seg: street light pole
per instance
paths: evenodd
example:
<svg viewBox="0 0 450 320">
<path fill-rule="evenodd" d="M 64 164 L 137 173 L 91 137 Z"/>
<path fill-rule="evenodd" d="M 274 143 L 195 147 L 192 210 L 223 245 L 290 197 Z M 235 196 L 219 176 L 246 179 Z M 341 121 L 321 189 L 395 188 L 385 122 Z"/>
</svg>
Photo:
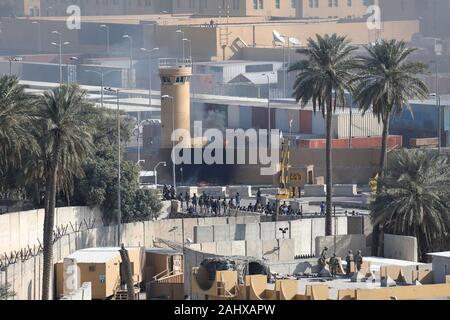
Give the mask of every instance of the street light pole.
<svg viewBox="0 0 450 320">
<path fill-rule="evenodd" d="M 106 88 L 106 91 L 113 93 L 115 93 L 117 98 L 117 121 L 118 135 L 117 139 L 118 159 L 118 196 L 117 200 L 118 212 L 118 244 L 120 247 L 121 241 L 121 222 L 122 218 L 121 207 L 121 141 L 120 118 L 120 100 L 119 96 L 120 92 L 119 89 Z"/>
<path fill-rule="evenodd" d="M 191 61 L 192 63 L 192 43 L 190 39 L 184 38 L 183 37 L 183 42 L 188 42 L 189 44 L 189 58 Z"/>
<path fill-rule="evenodd" d="M 92 70 L 83 70 L 87 73 L 93 73 L 99 75 L 101 80 L 101 106 L 103 109 L 104 99 L 104 77 L 110 73 L 115 72 L 119 72 L 119 70 L 111 70 L 107 72 L 98 71 Z M 110 91 L 109 89 L 108 91 Z"/>
<path fill-rule="evenodd" d="M 154 167 L 155 183 L 155 187 L 157 187 L 157 169 L 159 165 L 163 164 L 164 167 L 168 166 L 167 165 L 167 163 L 163 161 L 164 162 L 160 162 Z"/>
<path fill-rule="evenodd" d="M 438 56 L 442 55 L 442 43 L 439 43 L 441 39 L 435 38 L 435 58 L 436 88 L 436 104 L 438 115 L 438 150 L 440 153 L 442 144 L 441 125 L 442 125 L 440 100 L 439 91 L 439 67 Z"/>
<path fill-rule="evenodd" d="M 104 24 L 103 24 L 99 26 L 101 27 L 99 28 L 105 29 L 106 33 L 106 44 L 107 54 L 111 53 L 110 52 L 110 31 L 109 26 L 108 26 Z"/>
<path fill-rule="evenodd" d="M 268 141 L 269 147 L 270 149 L 271 137 L 271 118 L 270 99 L 270 88 L 271 90 L 270 82 L 270 78 L 268 74 L 262 74 L 267 77 L 268 93 L 267 103 L 268 109 Z"/>
<path fill-rule="evenodd" d="M 130 43 L 130 60 L 129 77 L 129 87 L 131 88 L 133 87 L 132 83 L 132 79 L 133 61 L 133 40 L 132 36 L 128 35 L 123 35 L 123 38 L 129 39 Z"/>
<path fill-rule="evenodd" d="M 31 23 L 38 26 L 37 30 L 38 36 L 38 53 L 41 53 L 42 49 L 41 46 L 42 48 L 41 39 L 41 26 L 40 22 L 36 21 L 34 21 Z"/>
<path fill-rule="evenodd" d="M 172 112 L 172 134 L 174 131 L 174 97 L 167 95 L 165 95 L 160 98 L 165 99 L 169 99 L 171 100 Z M 176 166 L 174 160 L 172 156 L 172 168 L 173 182 L 173 186 L 176 192 Z M 174 149 L 175 147 L 174 142 L 171 138 L 172 142 L 172 153 L 176 152 L 175 151 Z"/>
<path fill-rule="evenodd" d="M 159 48 L 154 48 L 150 50 L 149 50 L 145 48 L 141 48 L 141 51 L 148 53 L 149 63 L 149 107 L 152 107 L 152 53 L 159 50 Z"/>
<path fill-rule="evenodd" d="M 183 39 L 185 38 L 185 32 L 179 29 L 180 30 L 176 30 L 176 33 L 178 33 L 182 34 L 182 38 L 180 39 L 182 39 L 181 44 L 182 42 L 182 60 L 184 64 L 185 56 L 185 50 L 184 43 Z"/>
<path fill-rule="evenodd" d="M 62 36 L 60 32 L 56 31 L 52 31 L 52 34 L 56 34 L 58 38 L 58 42 L 57 43 L 53 42 L 51 44 L 55 46 L 59 47 L 59 78 L 60 86 L 62 83 L 62 77 L 63 79 L 62 72 L 62 46 L 64 46 L 70 44 L 70 42 L 66 42 L 62 43 Z"/>
</svg>

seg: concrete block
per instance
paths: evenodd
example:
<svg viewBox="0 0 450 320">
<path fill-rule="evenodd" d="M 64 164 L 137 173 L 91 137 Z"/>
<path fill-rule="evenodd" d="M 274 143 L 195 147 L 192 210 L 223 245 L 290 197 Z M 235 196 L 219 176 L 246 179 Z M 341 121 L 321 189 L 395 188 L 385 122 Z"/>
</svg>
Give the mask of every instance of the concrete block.
<svg viewBox="0 0 450 320">
<path fill-rule="evenodd" d="M 189 239 L 188 238 L 192 240 L 194 239 L 194 226 L 198 226 L 198 222 L 197 218 L 186 218 L 188 219 L 183 219 L 184 221 L 184 227 L 185 239 Z"/>
<path fill-rule="evenodd" d="M 198 187 L 198 196 L 202 194 L 203 194 L 204 191 L 207 195 L 215 197 L 222 197 L 226 196 L 226 187 L 214 186 L 207 186 L 205 187 Z"/>
<path fill-rule="evenodd" d="M 333 186 L 333 192 L 334 196 L 339 197 L 352 197 L 357 195 L 357 185 L 355 184 L 337 184 Z"/>
<path fill-rule="evenodd" d="M 276 233 L 275 229 L 276 225 L 275 222 L 266 222 L 260 224 L 260 234 L 261 240 L 271 240 L 276 239 Z"/>
<path fill-rule="evenodd" d="M 312 224 L 311 234 L 312 236 L 312 241 L 314 242 L 316 237 L 319 236 L 325 236 L 325 218 L 313 218 L 311 222 Z"/>
<path fill-rule="evenodd" d="M 279 221 L 275 222 L 275 229 L 276 239 L 290 238 L 290 229 L 289 222 L 285 221 Z M 279 229 L 287 229 L 286 233 L 283 237 L 283 234 L 281 230 Z"/>
<path fill-rule="evenodd" d="M 414 237 L 396 235 L 384 234 L 384 257 L 394 259 L 396 259 L 417 262 L 418 258 L 417 239 Z"/>
<path fill-rule="evenodd" d="M 214 240 L 213 227 L 211 226 L 195 226 L 194 229 L 194 242 L 197 243 L 202 243 L 213 242 Z"/>
<path fill-rule="evenodd" d="M 297 200 L 293 200 L 289 201 L 289 206 L 290 204 L 293 210 L 298 210 L 302 209 L 304 213 L 305 212 L 309 212 L 309 202 L 305 201 Z"/>
<path fill-rule="evenodd" d="M 229 240 L 231 241 L 235 241 L 246 240 L 246 225 L 244 224 L 230 224 L 232 225 L 227 225 L 229 228 Z"/>
<path fill-rule="evenodd" d="M 295 243 L 293 239 L 280 239 L 278 240 L 279 244 L 279 261 L 290 261 L 294 260 L 295 252 Z"/>
<path fill-rule="evenodd" d="M 260 240 L 256 241 L 246 241 L 246 252 L 247 256 L 256 258 L 261 259 L 262 257 L 262 241 L 258 241 Z"/>
<path fill-rule="evenodd" d="M 207 243 L 201 243 L 201 252 L 205 253 L 216 254 L 216 243 L 214 242 L 209 242 Z"/>
<path fill-rule="evenodd" d="M 230 238 L 230 230 L 229 225 L 214 225 L 213 227 L 212 225 L 213 231 L 213 236 L 214 242 L 228 241 L 232 240 Z"/>
<path fill-rule="evenodd" d="M 134 223 L 122 224 L 122 233 L 121 240 L 125 245 L 126 246 L 142 246 L 144 243 L 144 224 L 140 222 L 136 222 L 138 223 Z"/>
<path fill-rule="evenodd" d="M 334 243 L 336 240 L 336 252 L 337 256 L 345 259 L 350 249 L 355 253 L 359 250 L 365 251 L 365 239 L 364 235 L 338 235 L 336 236 L 324 236 L 316 237 L 315 242 L 315 252 L 316 256 L 320 256 L 321 251 L 324 247 L 328 247 L 328 252 L 334 252 Z"/>
<path fill-rule="evenodd" d="M 280 251 L 278 240 L 274 239 L 272 240 L 263 240 L 262 243 L 262 248 L 263 258 L 268 260 L 271 261 L 278 261 L 279 259 L 279 249 Z"/>
<path fill-rule="evenodd" d="M 326 195 L 326 185 L 305 185 L 304 188 L 304 196 L 307 197 L 325 197 Z"/>
<path fill-rule="evenodd" d="M 261 232 L 260 227 L 261 229 L 261 223 L 249 223 L 245 225 L 245 235 L 243 240 L 253 241 L 260 240 L 261 238 Z"/>
<path fill-rule="evenodd" d="M 259 223 L 260 221 L 260 216 L 255 215 L 253 216 L 244 216 L 244 222 L 245 224 L 254 223 Z"/>
<path fill-rule="evenodd" d="M 347 219 L 347 228 L 348 234 L 363 234 L 363 217 L 361 216 L 348 216 Z"/>
<path fill-rule="evenodd" d="M 246 256 L 246 246 L 245 241 L 233 241 L 231 245 L 232 245 L 232 255 L 235 256 Z"/>
<path fill-rule="evenodd" d="M 261 189 L 261 194 L 264 195 L 273 195 L 273 196 L 278 194 L 280 193 L 280 189 L 278 188 L 261 188 L 260 191 Z M 254 191 L 257 192 L 257 191 L 258 190 Z"/>
<path fill-rule="evenodd" d="M 227 194 L 229 197 L 233 197 L 238 193 L 240 194 L 241 198 L 246 198 L 251 197 L 251 186 L 247 185 L 244 185 L 240 186 L 229 186 L 226 188 L 227 192 Z"/>
<path fill-rule="evenodd" d="M 232 254 L 232 241 L 226 241 L 222 242 L 217 242 L 216 245 L 216 253 L 223 256 L 231 256 Z"/>
<path fill-rule="evenodd" d="M 198 188 L 195 186 L 177 186 L 177 193 L 183 193 L 183 197 L 186 193 L 186 192 L 190 195 L 191 199 L 194 195 L 195 194 L 197 194 L 198 197 Z"/>
<path fill-rule="evenodd" d="M 290 234 L 290 238 L 294 240 L 295 244 L 295 255 L 300 255 L 311 254 L 311 219 L 303 219 L 301 220 L 295 220 L 289 222 Z"/>
</svg>

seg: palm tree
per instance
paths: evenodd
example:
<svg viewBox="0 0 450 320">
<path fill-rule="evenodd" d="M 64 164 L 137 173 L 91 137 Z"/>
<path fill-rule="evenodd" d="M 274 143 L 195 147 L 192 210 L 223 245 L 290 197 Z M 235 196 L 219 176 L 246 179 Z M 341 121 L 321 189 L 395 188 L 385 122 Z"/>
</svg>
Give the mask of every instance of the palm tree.
<svg viewBox="0 0 450 320">
<path fill-rule="evenodd" d="M 407 47 L 405 41 L 389 40 L 382 40 L 373 45 L 366 46 L 367 55 L 359 57 L 360 65 L 357 76 L 355 79 L 356 84 L 355 91 L 355 101 L 363 111 L 373 110 L 374 115 L 378 116 L 378 121 L 382 123 L 383 127 L 381 152 L 378 173 L 378 177 L 382 178 L 386 166 L 387 150 L 387 145 L 391 116 L 397 112 L 401 112 L 404 108 L 408 106 L 408 100 L 413 99 L 424 99 L 428 94 L 428 89 L 424 82 L 419 79 L 418 76 L 424 74 L 427 69 L 427 65 L 416 62 L 408 62 L 407 59 L 416 49 Z"/>
<path fill-rule="evenodd" d="M 449 233 L 450 191 L 450 167 L 445 156 L 440 156 L 437 152 L 418 150 L 400 150 L 391 154 L 388 169 L 385 176 L 380 179 L 381 188 L 372 206 L 371 215 L 374 224 L 382 226 L 384 231 L 389 233 L 416 237 L 418 241 L 419 257 L 426 262 L 426 253 L 446 249 Z"/>
<path fill-rule="evenodd" d="M 13 76 L 4 76 L 0 78 L 0 171 L 16 164 L 21 161 L 21 153 L 25 146 L 29 150 L 33 149 L 35 144 L 28 130 L 29 126 L 32 107 L 33 106 L 31 98 L 25 91 L 25 86 L 19 84 L 17 77 Z"/>
<path fill-rule="evenodd" d="M 350 85 L 353 76 L 352 71 L 355 67 L 355 63 L 351 53 L 357 48 L 352 46 L 346 38 L 335 34 L 322 36 L 316 34 L 316 40 L 309 38 L 307 47 L 303 49 L 298 49 L 297 53 L 307 56 L 306 58 L 292 65 L 288 70 L 297 72 L 293 95 L 296 99 L 303 107 L 312 101 L 314 113 L 318 109 L 326 119 L 326 189 L 327 193 L 326 198 L 326 235 L 332 235 L 332 222 L 331 218 L 332 208 L 332 155 L 331 151 L 332 147 L 332 115 L 338 106 L 343 107 L 345 91 L 351 90 Z"/>
<path fill-rule="evenodd" d="M 48 300 L 50 296 L 50 278 L 52 266 L 53 246 L 53 233 L 56 196 L 62 185 L 76 175 L 80 173 L 81 163 L 92 151 L 92 126 L 90 122 L 91 105 L 86 98 L 86 92 L 82 90 L 76 85 L 64 86 L 47 91 L 37 99 L 36 130 L 40 135 L 39 139 L 43 155 L 43 175 L 46 184 L 45 197 L 45 214 L 43 236 L 43 261 L 42 300 Z"/>
</svg>

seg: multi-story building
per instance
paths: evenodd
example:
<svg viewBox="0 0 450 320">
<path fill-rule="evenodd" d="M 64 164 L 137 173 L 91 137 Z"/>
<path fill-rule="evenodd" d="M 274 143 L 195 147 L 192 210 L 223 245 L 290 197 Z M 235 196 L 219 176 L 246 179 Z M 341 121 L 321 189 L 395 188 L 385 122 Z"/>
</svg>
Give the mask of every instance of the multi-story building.
<svg viewBox="0 0 450 320">
<path fill-rule="evenodd" d="M 378 0 L 299 0 L 297 8 L 297 17 L 308 18 L 357 18 L 365 16 L 367 13 L 368 6 L 378 3 Z"/>
<path fill-rule="evenodd" d="M 271 17 L 326 18 L 360 17 L 366 14 L 367 6 L 377 0 L 126 0 L 104 0 L 98 1 L 80 0 L 73 4 L 79 5 L 83 15 L 99 15 L 156 14 L 164 13 L 175 14 L 188 14 L 192 15 L 232 17 L 257 16 Z M 48 16 L 65 15 L 69 3 L 65 0 L 41 0 L 41 15 Z"/>
<path fill-rule="evenodd" d="M 6 16 L 40 16 L 40 6 L 41 0 L 0 0 L 0 9 L 1 15 Z"/>
</svg>

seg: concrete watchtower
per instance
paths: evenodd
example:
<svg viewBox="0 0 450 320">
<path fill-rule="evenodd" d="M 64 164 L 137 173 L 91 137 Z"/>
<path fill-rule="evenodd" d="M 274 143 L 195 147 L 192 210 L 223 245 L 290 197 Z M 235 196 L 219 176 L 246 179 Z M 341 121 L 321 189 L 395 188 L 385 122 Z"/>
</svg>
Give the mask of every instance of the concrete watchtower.
<svg viewBox="0 0 450 320">
<path fill-rule="evenodd" d="M 161 82 L 161 148 L 171 148 L 172 144 L 171 137 L 173 130 L 180 129 L 184 129 L 190 132 L 190 82 L 192 74 L 192 65 L 191 60 L 167 59 L 160 59 L 159 66 L 159 71 Z M 183 146 L 190 146 L 190 141 L 186 141 L 186 145 L 183 142 Z"/>
</svg>

